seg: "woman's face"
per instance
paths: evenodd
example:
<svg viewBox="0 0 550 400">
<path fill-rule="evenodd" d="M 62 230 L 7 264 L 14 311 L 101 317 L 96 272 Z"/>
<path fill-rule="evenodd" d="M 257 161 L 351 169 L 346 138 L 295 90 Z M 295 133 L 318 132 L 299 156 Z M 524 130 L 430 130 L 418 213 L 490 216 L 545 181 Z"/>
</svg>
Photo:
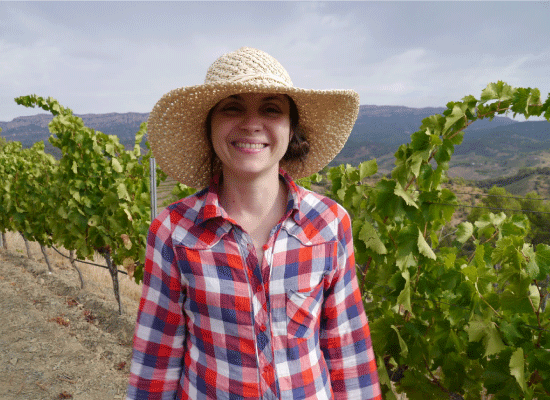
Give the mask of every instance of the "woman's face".
<svg viewBox="0 0 550 400">
<path fill-rule="evenodd" d="M 224 173 L 233 173 L 240 177 L 247 176 L 251 178 L 270 173 L 278 174 L 279 164 L 287 149 L 291 132 L 289 111 L 290 107 L 288 98 L 282 94 L 271 94 L 245 93 L 227 97 L 218 103 L 214 108 L 211 115 L 211 138 L 215 153 L 222 162 Z"/>
</svg>

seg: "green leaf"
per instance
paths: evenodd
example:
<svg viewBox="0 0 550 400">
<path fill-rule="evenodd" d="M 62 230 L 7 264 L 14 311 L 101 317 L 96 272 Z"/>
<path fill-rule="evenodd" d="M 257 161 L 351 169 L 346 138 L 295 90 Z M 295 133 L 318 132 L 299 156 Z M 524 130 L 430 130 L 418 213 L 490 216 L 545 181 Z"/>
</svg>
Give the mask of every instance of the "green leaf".
<svg viewBox="0 0 550 400">
<path fill-rule="evenodd" d="M 499 399 L 516 399 L 519 397 L 513 397 L 510 392 L 506 392 L 507 387 L 511 381 L 511 383 L 515 384 L 515 382 L 509 373 L 509 362 L 512 350 L 508 349 L 498 356 L 490 359 L 483 371 L 484 385 L 487 389 L 489 393 L 493 394 L 496 393 L 501 393 L 503 396 L 496 397 Z"/>
<path fill-rule="evenodd" d="M 376 356 L 378 369 L 378 373 L 380 385 L 384 387 L 391 388 L 392 383 L 390 379 L 385 365 L 384 360 L 381 356 L 377 355 Z M 388 390 L 384 396 L 385 400 L 398 400 L 392 390 Z"/>
<path fill-rule="evenodd" d="M 429 258 L 434 260 L 436 259 L 436 255 L 435 254 L 423 236 L 423 235 L 419 228 L 418 233 L 418 238 L 417 242 L 420 254 L 421 254 Z"/>
<path fill-rule="evenodd" d="M 100 222 L 100 217 L 97 215 L 93 215 L 89 218 L 88 223 L 88 225 L 93 227 L 97 226 Z"/>
<path fill-rule="evenodd" d="M 525 243 L 523 247 L 522 254 L 523 252 L 524 257 L 527 257 L 526 270 L 527 273 L 531 279 L 537 279 L 540 271 L 538 265 L 536 261 L 536 256 L 535 252 L 530 244 Z"/>
<path fill-rule="evenodd" d="M 540 115 L 540 107 L 533 107 L 533 105 L 540 104 L 541 101 L 540 96 L 540 92 L 538 89 L 524 88 L 518 88 L 514 94 L 514 102 L 511 108 L 515 115 L 518 113 L 528 116 L 533 114 Z"/>
<path fill-rule="evenodd" d="M 513 92 L 512 87 L 501 81 L 496 82 L 498 83 L 491 83 L 483 90 L 481 94 L 480 101 L 482 104 L 487 102 L 491 100 L 505 101 L 513 99 Z"/>
<path fill-rule="evenodd" d="M 359 238 L 365 243 L 366 247 L 370 249 L 378 254 L 387 254 L 387 250 L 385 246 L 379 237 L 376 231 L 370 222 L 364 219 L 361 229 L 359 233 Z"/>
<path fill-rule="evenodd" d="M 485 249 L 484 245 L 477 245 L 476 249 L 475 250 L 475 254 L 474 259 L 476 267 L 477 265 L 478 270 L 482 271 L 485 269 L 486 265 L 485 258 L 484 260 L 485 254 Z"/>
<path fill-rule="evenodd" d="M 461 223 L 457 226 L 457 230 L 456 235 L 458 241 L 463 244 L 470 239 L 473 233 L 474 229 L 472 223 L 466 221 Z"/>
<path fill-rule="evenodd" d="M 529 297 L 534 308 L 537 309 L 539 308 L 541 298 L 540 294 L 539 289 L 536 285 L 530 285 L 529 288 Z"/>
<path fill-rule="evenodd" d="M 485 356 L 496 354 L 505 349 L 505 346 L 494 323 L 489 320 L 471 320 L 464 330 L 468 333 L 469 341 L 476 341 L 483 340 L 485 347 Z"/>
<path fill-rule="evenodd" d="M 105 146 L 105 150 L 107 154 L 113 157 L 115 157 L 115 147 L 113 143 L 106 143 Z"/>
<path fill-rule="evenodd" d="M 515 377 L 523 392 L 526 392 L 527 388 L 525 378 L 525 367 L 523 350 L 520 346 L 512 355 L 509 363 L 511 375 Z"/>
<path fill-rule="evenodd" d="M 401 336 L 398 329 L 395 325 L 391 325 L 391 328 L 396 332 L 398 339 L 400 347 L 400 353 L 403 357 L 407 357 L 408 355 L 408 347 L 406 343 Z"/>
<path fill-rule="evenodd" d="M 495 325 L 492 325 L 491 329 L 487 331 L 486 342 L 486 348 L 485 355 L 488 356 L 499 353 L 502 350 L 506 348 Z"/>
<path fill-rule="evenodd" d="M 117 187 L 117 194 L 119 199 L 130 200 L 127 190 L 126 185 L 123 183 L 119 183 L 119 184 Z"/>
<path fill-rule="evenodd" d="M 539 269 L 539 273 L 536 279 L 541 280 L 545 279 L 548 274 L 550 274 L 550 246 L 546 244 L 538 244 L 536 248 L 536 254 L 535 258 L 537 265 Z"/>
<path fill-rule="evenodd" d="M 398 254 L 398 256 L 395 263 L 399 270 L 404 271 L 406 268 L 417 265 L 417 262 L 414 257 L 412 253 L 405 253 L 403 254 Z"/>
<path fill-rule="evenodd" d="M 449 116 L 446 117 L 446 123 L 445 121 L 444 131 L 446 131 L 452 127 L 456 122 L 462 119 L 464 119 L 465 115 L 465 113 L 459 105 L 454 105 L 452 112 Z"/>
<path fill-rule="evenodd" d="M 425 132 L 426 131 L 421 130 L 416 132 L 411 135 L 411 146 L 415 151 L 416 152 L 422 152 L 425 150 L 429 149 L 430 145 L 430 135 Z"/>
<path fill-rule="evenodd" d="M 124 170 L 123 169 L 120 163 L 117 158 L 113 158 L 111 161 L 112 165 L 112 167 L 116 172 L 120 173 Z"/>
<path fill-rule="evenodd" d="M 478 278 L 478 272 L 477 268 L 473 265 L 469 265 L 463 264 L 461 267 L 461 273 L 469 280 L 473 282 L 476 282 Z"/>
<path fill-rule="evenodd" d="M 407 205 L 412 206 L 418 209 L 419 208 L 415 201 L 414 200 L 410 195 L 410 194 L 406 192 L 398 182 L 396 182 L 395 191 L 394 189 L 394 194 L 400 197 L 404 200 Z"/>
<path fill-rule="evenodd" d="M 521 327 L 524 325 L 524 321 L 519 318 L 515 318 L 517 319 L 513 319 L 511 323 L 504 320 L 500 323 L 500 331 L 505 339 L 508 343 L 515 344 L 518 340 L 523 339 L 523 337 L 519 329 Z"/>
<path fill-rule="evenodd" d="M 367 177 L 375 174 L 378 170 L 376 159 L 372 159 L 361 163 L 362 164 L 359 164 L 358 168 L 360 175 L 360 180 L 362 180 Z"/>
<path fill-rule="evenodd" d="M 452 141 L 448 139 L 444 139 L 442 144 L 437 150 L 434 156 L 434 158 L 438 164 L 443 164 L 448 163 L 451 159 L 452 155 L 454 151 L 454 145 Z"/>
<path fill-rule="evenodd" d="M 406 281 L 405 286 L 398 296 L 397 301 L 398 304 L 403 306 L 403 309 L 408 311 L 412 313 L 411 301 L 410 296 L 411 298 L 410 281 L 410 276 L 408 270 L 406 270 L 401 274 Z"/>
<path fill-rule="evenodd" d="M 407 161 L 407 164 L 410 171 L 414 176 L 418 177 L 421 168 L 423 164 L 424 159 L 427 159 L 429 156 L 428 152 L 424 152 L 426 153 L 416 153 L 411 156 Z"/>
</svg>

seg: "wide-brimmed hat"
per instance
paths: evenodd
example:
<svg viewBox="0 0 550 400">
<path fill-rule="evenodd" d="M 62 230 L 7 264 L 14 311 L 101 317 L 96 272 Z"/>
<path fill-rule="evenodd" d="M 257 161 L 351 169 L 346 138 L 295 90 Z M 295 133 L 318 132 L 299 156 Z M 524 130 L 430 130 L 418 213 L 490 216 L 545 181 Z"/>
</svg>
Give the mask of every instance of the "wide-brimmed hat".
<svg viewBox="0 0 550 400">
<path fill-rule="evenodd" d="M 212 178 L 212 152 L 206 136 L 206 118 L 209 110 L 221 100 L 231 95 L 242 93 L 279 93 L 286 94 L 292 98 L 297 106 L 299 117 L 299 124 L 310 145 L 310 150 L 305 161 L 295 160 L 281 160 L 280 165 L 294 179 L 305 177 L 319 171 L 329 163 L 342 149 L 352 129 L 357 117 L 359 108 L 359 96 L 354 90 L 308 90 L 294 87 L 288 73 L 278 61 L 265 52 L 253 48 L 243 47 L 236 51 L 222 55 L 208 69 L 204 84 L 176 89 L 166 94 L 157 102 L 148 118 L 148 139 L 154 156 L 159 166 L 167 175 L 188 186 L 199 188 L 207 186 Z"/>
</svg>

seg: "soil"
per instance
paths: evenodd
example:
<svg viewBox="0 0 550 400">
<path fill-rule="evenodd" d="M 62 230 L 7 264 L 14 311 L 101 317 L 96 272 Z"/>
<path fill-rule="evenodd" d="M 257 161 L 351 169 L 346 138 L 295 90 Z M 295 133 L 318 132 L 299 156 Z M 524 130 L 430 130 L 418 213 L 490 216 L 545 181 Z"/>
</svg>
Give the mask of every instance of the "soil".
<svg viewBox="0 0 550 400">
<path fill-rule="evenodd" d="M 0 400 L 49 400 L 56 399 L 101 400 L 124 399 L 128 382 L 136 310 L 129 310 L 128 314 L 119 315 L 116 302 L 103 299 L 99 294 L 80 288 L 78 276 L 72 269 L 55 269 L 54 273 L 49 273 L 45 263 L 31 260 L 24 256 L 0 249 Z"/>
</svg>

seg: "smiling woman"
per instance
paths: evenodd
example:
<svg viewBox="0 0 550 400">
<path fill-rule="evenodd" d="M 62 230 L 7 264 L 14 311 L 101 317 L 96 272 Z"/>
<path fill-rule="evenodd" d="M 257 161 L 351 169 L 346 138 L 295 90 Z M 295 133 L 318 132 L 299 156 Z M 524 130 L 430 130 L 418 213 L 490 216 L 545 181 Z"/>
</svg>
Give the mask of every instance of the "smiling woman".
<svg viewBox="0 0 550 400">
<path fill-rule="evenodd" d="M 135 333 L 128 399 L 309 399 L 381 399 L 377 370 L 368 325 L 356 277 L 350 217 L 343 207 L 333 201 L 296 185 L 293 179 L 305 177 L 323 168 L 341 150 L 358 115 L 359 96 L 352 90 L 319 91 L 295 88 L 285 69 L 271 56 L 256 49 L 243 48 L 218 58 L 208 70 L 205 84 L 173 90 L 161 98 L 150 114 L 148 124 L 150 145 L 161 168 L 177 181 L 202 190 L 167 207 L 151 225 L 148 238 L 142 292 Z"/>
</svg>

